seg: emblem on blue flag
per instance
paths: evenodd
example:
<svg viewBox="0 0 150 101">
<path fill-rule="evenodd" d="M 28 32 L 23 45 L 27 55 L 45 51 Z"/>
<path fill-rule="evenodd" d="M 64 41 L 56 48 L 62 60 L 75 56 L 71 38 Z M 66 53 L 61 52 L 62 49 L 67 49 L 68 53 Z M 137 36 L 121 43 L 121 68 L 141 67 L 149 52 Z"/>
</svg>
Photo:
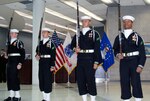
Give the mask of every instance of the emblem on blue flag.
<svg viewBox="0 0 150 101">
<path fill-rule="evenodd" d="M 70 59 L 71 57 L 74 53 L 72 49 L 71 51 L 71 44 L 69 44 L 65 47 L 64 51 L 65 49 L 65 53 Z"/>
<path fill-rule="evenodd" d="M 102 38 L 101 45 L 100 43 L 100 48 L 102 55 L 103 61 L 103 65 L 102 65 L 106 73 L 110 67 L 114 64 L 114 58 L 112 46 L 105 32 L 104 33 L 104 34 Z"/>
</svg>

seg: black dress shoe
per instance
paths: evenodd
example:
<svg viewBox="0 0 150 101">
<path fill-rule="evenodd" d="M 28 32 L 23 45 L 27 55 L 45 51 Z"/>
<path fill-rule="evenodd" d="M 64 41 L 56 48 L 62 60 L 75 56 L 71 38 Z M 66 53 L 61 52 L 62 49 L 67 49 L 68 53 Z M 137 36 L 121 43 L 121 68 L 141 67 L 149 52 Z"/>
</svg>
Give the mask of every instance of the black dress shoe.
<svg viewBox="0 0 150 101">
<path fill-rule="evenodd" d="M 14 97 L 13 100 L 14 101 L 21 101 L 21 97 L 19 98 Z"/>
<path fill-rule="evenodd" d="M 5 99 L 3 100 L 5 101 L 13 101 L 13 98 L 9 97 Z"/>
</svg>

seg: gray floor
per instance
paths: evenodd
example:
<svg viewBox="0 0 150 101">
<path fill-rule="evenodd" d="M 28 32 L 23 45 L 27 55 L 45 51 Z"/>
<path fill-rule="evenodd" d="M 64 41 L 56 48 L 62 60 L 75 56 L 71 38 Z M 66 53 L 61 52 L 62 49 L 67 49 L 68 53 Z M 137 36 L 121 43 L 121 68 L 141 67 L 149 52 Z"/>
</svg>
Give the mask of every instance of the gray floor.
<svg viewBox="0 0 150 101">
<path fill-rule="evenodd" d="M 55 84 L 57 85 L 53 86 L 53 91 L 51 95 L 51 101 L 82 101 L 81 97 L 78 94 L 78 92 L 76 84 L 71 84 L 71 87 L 69 88 L 67 88 L 67 84 Z M 97 101 L 121 101 L 120 98 L 120 89 L 119 82 L 109 82 L 107 87 L 106 85 L 105 87 L 105 83 L 97 84 L 97 90 L 98 92 Z M 22 90 L 21 91 L 22 101 L 41 101 L 42 97 L 42 96 L 37 85 L 21 85 Z M 150 101 L 150 82 L 144 82 L 142 83 L 143 89 L 144 97 L 143 101 Z M 2 100 L 7 97 L 8 93 L 6 90 L 6 84 L 2 83 L 4 84 L 0 84 L 0 101 L 4 101 Z M 89 100 L 87 101 L 90 101 L 90 97 L 88 97 Z M 133 97 L 131 101 L 134 101 Z"/>
</svg>

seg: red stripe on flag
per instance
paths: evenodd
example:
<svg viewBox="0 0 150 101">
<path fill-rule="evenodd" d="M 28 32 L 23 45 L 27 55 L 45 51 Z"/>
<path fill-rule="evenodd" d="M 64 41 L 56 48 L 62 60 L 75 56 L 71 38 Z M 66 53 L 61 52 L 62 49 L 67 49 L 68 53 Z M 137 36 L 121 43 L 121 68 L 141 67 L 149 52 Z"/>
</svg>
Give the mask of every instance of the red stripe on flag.
<svg viewBox="0 0 150 101">
<path fill-rule="evenodd" d="M 60 61 L 61 64 L 64 64 L 62 60 L 61 61 L 61 56 L 60 58 L 58 54 L 56 54 L 56 59 L 59 59 L 56 61 Z"/>
<path fill-rule="evenodd" d="M 65 62 L 64 55 L 64 51 L 62 45 L 59 47 L 58 48 L 58 52 L 63 60 L 64 64 Z"/>
<path fill-rule="evenodd" d="M 56 56 L 55 67 L 55 71 L 58 71 L 62 66 L 65 62 L 66 58 L 65 60 L 65 55 L 64 50 L 62 44 L 56 48 Z"/>
<path fill-rule="evenodd" d="M 56 63 L 58 67 L 55 67 L 58 69 L 62 66 L 57 62 L 59 61 L 56 61 Z"/>
</svg>

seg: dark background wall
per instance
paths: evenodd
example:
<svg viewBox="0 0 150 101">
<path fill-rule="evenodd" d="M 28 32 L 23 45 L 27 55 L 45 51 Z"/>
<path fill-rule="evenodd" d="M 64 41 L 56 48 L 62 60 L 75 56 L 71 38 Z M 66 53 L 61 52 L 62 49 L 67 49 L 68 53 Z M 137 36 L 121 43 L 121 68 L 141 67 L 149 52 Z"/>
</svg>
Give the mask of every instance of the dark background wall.
<svg viewBox="0 0 150 101">
<path fill-rule="evenodd" d="M 103 25 L 102 27 L 95 27 L 94 29 L 98 32 L 99 32 L 101 39 L 103 37 L 104 29 Z"/>
<path fill-rule="evenodd" d="M 7 31 L 7 30 L 3 28 L 0 28 L 0 49 L 4 48 L 5 50 L 6 46 L 6 39 L 7 33 L 6 35 Z"/>
</svg>

